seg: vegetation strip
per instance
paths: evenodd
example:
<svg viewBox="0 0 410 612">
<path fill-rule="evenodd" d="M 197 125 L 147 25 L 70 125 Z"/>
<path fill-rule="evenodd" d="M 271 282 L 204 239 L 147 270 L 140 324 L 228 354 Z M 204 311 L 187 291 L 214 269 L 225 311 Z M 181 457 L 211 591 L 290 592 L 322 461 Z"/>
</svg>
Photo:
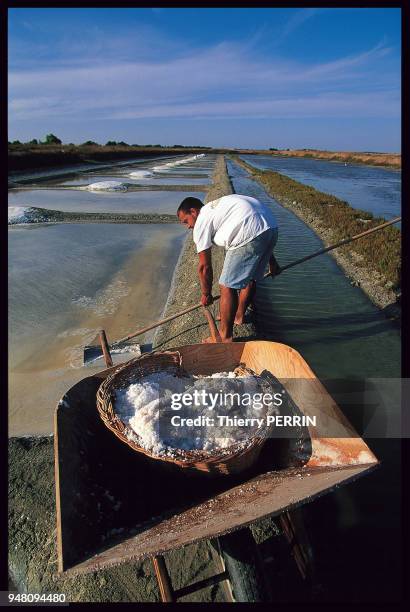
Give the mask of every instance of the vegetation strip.
<svg viewBox="0 0 410 612">
<path fill-rule="evenodd" d="M 335 162 L 341 162 L 347 164 L 354 164 L 386 167 L 397 170 L 401 169 L 401 154 L 380 153 L 342 152 L 325 151 L 312 149 L 290 150 L 269 149 L 268 151 L 257 151 L 253 150 L 241 151 L 237 151 L 238 154 L 259 154 L 282 157 L 301 158 L 308 158 L 317 159 Z"/>
<path fill-rule="evenodd" d="M 233 160 L 247 171 L 262 184 L 268 193 L 279 203 L 293 212 L 315 231 L 327 246 L 345 238 L 354 235 L 383 223 L 385 219 L 375 217 L 369 212 L 353 208 L 347 203 L 332 195 L 321 192 L 275 171 L 257 169 L 236 156 L 232 156 Z M 374 303 L 383 308 L 397 304 L 400 287 L 401 245 L 401 232 L 397 227 L 391 226 L 371 236 L 337 249 L 332 254 L 349 277 L 353 279 L 355 284 L 361 287 Z"/>
</svg>

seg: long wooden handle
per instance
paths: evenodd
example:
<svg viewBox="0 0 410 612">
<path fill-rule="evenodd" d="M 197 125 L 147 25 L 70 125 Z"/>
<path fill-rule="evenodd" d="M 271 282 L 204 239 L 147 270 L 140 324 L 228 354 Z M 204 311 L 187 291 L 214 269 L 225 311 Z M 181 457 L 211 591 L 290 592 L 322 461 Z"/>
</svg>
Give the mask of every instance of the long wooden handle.
<svg viewBox="0 0 410 612">
<path fill-rule="evenodd" d="M 204 314 L 208 322 L 208 323 L 210 330 L 211 336 L 214 342 L 221 342 L 222 340 L 220 334 L 213 317 L 211 313 L 206 306 L 203 306 L 203 308 Z"/>
<path fill-rule="evenodd" d="M 146 327 L 142 328 L 131 334 L 113 343 L 112 346 L 115 346 L 144 333 L 153 329 L 157 327 L 178 317 L 193 311 L 201 307 L 203 304 L 199 303 L 179 312 L 173 315 L 171 315 Z M 212 301 L 216 301 L 220 299 L 220 296 L 215 296 Z"/>
<path fill-rule="evenodd" d="M 99 333 L 100 342 L 103 354 L 107 368 L 112 367 L 113 363 L 105 331 L 101 330 Z"/>
<path fill-rule="evenodd" d="M 293 262 L 282 267 L 280 271 L 281 273 L 286 270 L 336 248 L 343 245 L 380 230 L 388 226 L 401 221 L 401 216 L 387 222 L 349 238 L 344 239 L 339 242 L 329 246 L 314 253 Z M 146 327 L 142 328 L 131 334 L 113 343 L 112 346 L 118 345 L 168 322 L 199 308 L 203 305 L 199 303 L 161 320 Z M 220 295 L 213 297 L 214 301 L 220 300 Z M 271 276 L 270 271 L 264 275 L 264 278 Z"/>
<path fill-rule="evenodd" d="M 304 257 L 284 266 L 280 268 L 280 273 L 297 265 L 304 262 L 309 260 L 317 256 L 325 253 L 363 237 L 371 234 L 393 224 L 401 221 L 402 217 L 398 217 L 391 220 L 380 225 L 365 231 L 352 237 L 347 238 L 340 241 L 334 244 L 320 250 L 310 255 Z M 271 276 L 270 271 L 264 275 L 264 278 Z"/>
</svg>

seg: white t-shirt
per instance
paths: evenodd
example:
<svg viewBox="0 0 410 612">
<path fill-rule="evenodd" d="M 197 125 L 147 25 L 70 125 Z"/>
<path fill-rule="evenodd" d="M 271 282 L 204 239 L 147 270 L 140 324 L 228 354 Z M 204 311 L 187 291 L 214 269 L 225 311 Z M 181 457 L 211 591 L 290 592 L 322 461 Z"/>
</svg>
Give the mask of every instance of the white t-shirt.
<svg viewBox="0 0 410 612">
<path fill-rule="evenodd" d="M 277 228 L 277 222 L 273 213 L 268 207 L 253 197 L 236 194 L 231 194 L 210 202 L 201 208 L 193 230 L 193 239 L 196 245 L 198 253 L 211 247 L 213 243 L 219 246 L 223 246 L 228 251 L 242 246 L 269 228 Z"/>
</svg>

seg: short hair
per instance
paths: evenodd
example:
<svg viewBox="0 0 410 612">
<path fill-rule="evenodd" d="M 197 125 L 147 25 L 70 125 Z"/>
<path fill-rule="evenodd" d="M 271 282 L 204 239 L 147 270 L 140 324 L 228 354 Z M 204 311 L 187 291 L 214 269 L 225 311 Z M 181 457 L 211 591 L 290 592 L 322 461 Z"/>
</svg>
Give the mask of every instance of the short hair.
<svg viewBox="0 0 410 612">
<path fill-rule="evenodd" d="M 181 212 L 187 213 L 193 208 L 198 210 L 202 208 L 204 205 L 202 201 L 197 198 L 193 197 L 186 197 L 180 204 L 177 210 L 177 215 Z"/>
</svg>

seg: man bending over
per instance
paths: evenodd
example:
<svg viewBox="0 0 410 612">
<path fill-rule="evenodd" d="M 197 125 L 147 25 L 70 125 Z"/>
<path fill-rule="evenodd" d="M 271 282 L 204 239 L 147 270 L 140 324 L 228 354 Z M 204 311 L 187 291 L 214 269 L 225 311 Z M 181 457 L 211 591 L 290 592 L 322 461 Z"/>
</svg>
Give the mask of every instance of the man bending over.
<svg viewBox="0 0 410 612">
<path fill-rule="evenodd" d="M 198 270 L 202 294 L 201 302 L 205 307 L 213 302 L 212 293 L 213 274 L 211 252 L 212 244 L 225 247 L 226 253 L 222 273 L 219 280 L 220 290 L 220 335 L 223 342 L 232 342 L 234 324 L 242 325 L 246 310 L 254 295 L 257 282 L 262 279 L 267 265 L 273 275 L 278 274 L 280 270 L 273 254 L 278 235 L 278 226 L 272 210 L 253 197 L 236 194 L 231 194 L 210 202 L 205 205 L 199 199 L 192 197 L 185 198 L 178 207 L 177 214 L 180 222 L 193 230 L 193 237 L 199 257 L 199 265 Z M 212 342 L 209 337 L 204 342 Z"/>
</svg>

